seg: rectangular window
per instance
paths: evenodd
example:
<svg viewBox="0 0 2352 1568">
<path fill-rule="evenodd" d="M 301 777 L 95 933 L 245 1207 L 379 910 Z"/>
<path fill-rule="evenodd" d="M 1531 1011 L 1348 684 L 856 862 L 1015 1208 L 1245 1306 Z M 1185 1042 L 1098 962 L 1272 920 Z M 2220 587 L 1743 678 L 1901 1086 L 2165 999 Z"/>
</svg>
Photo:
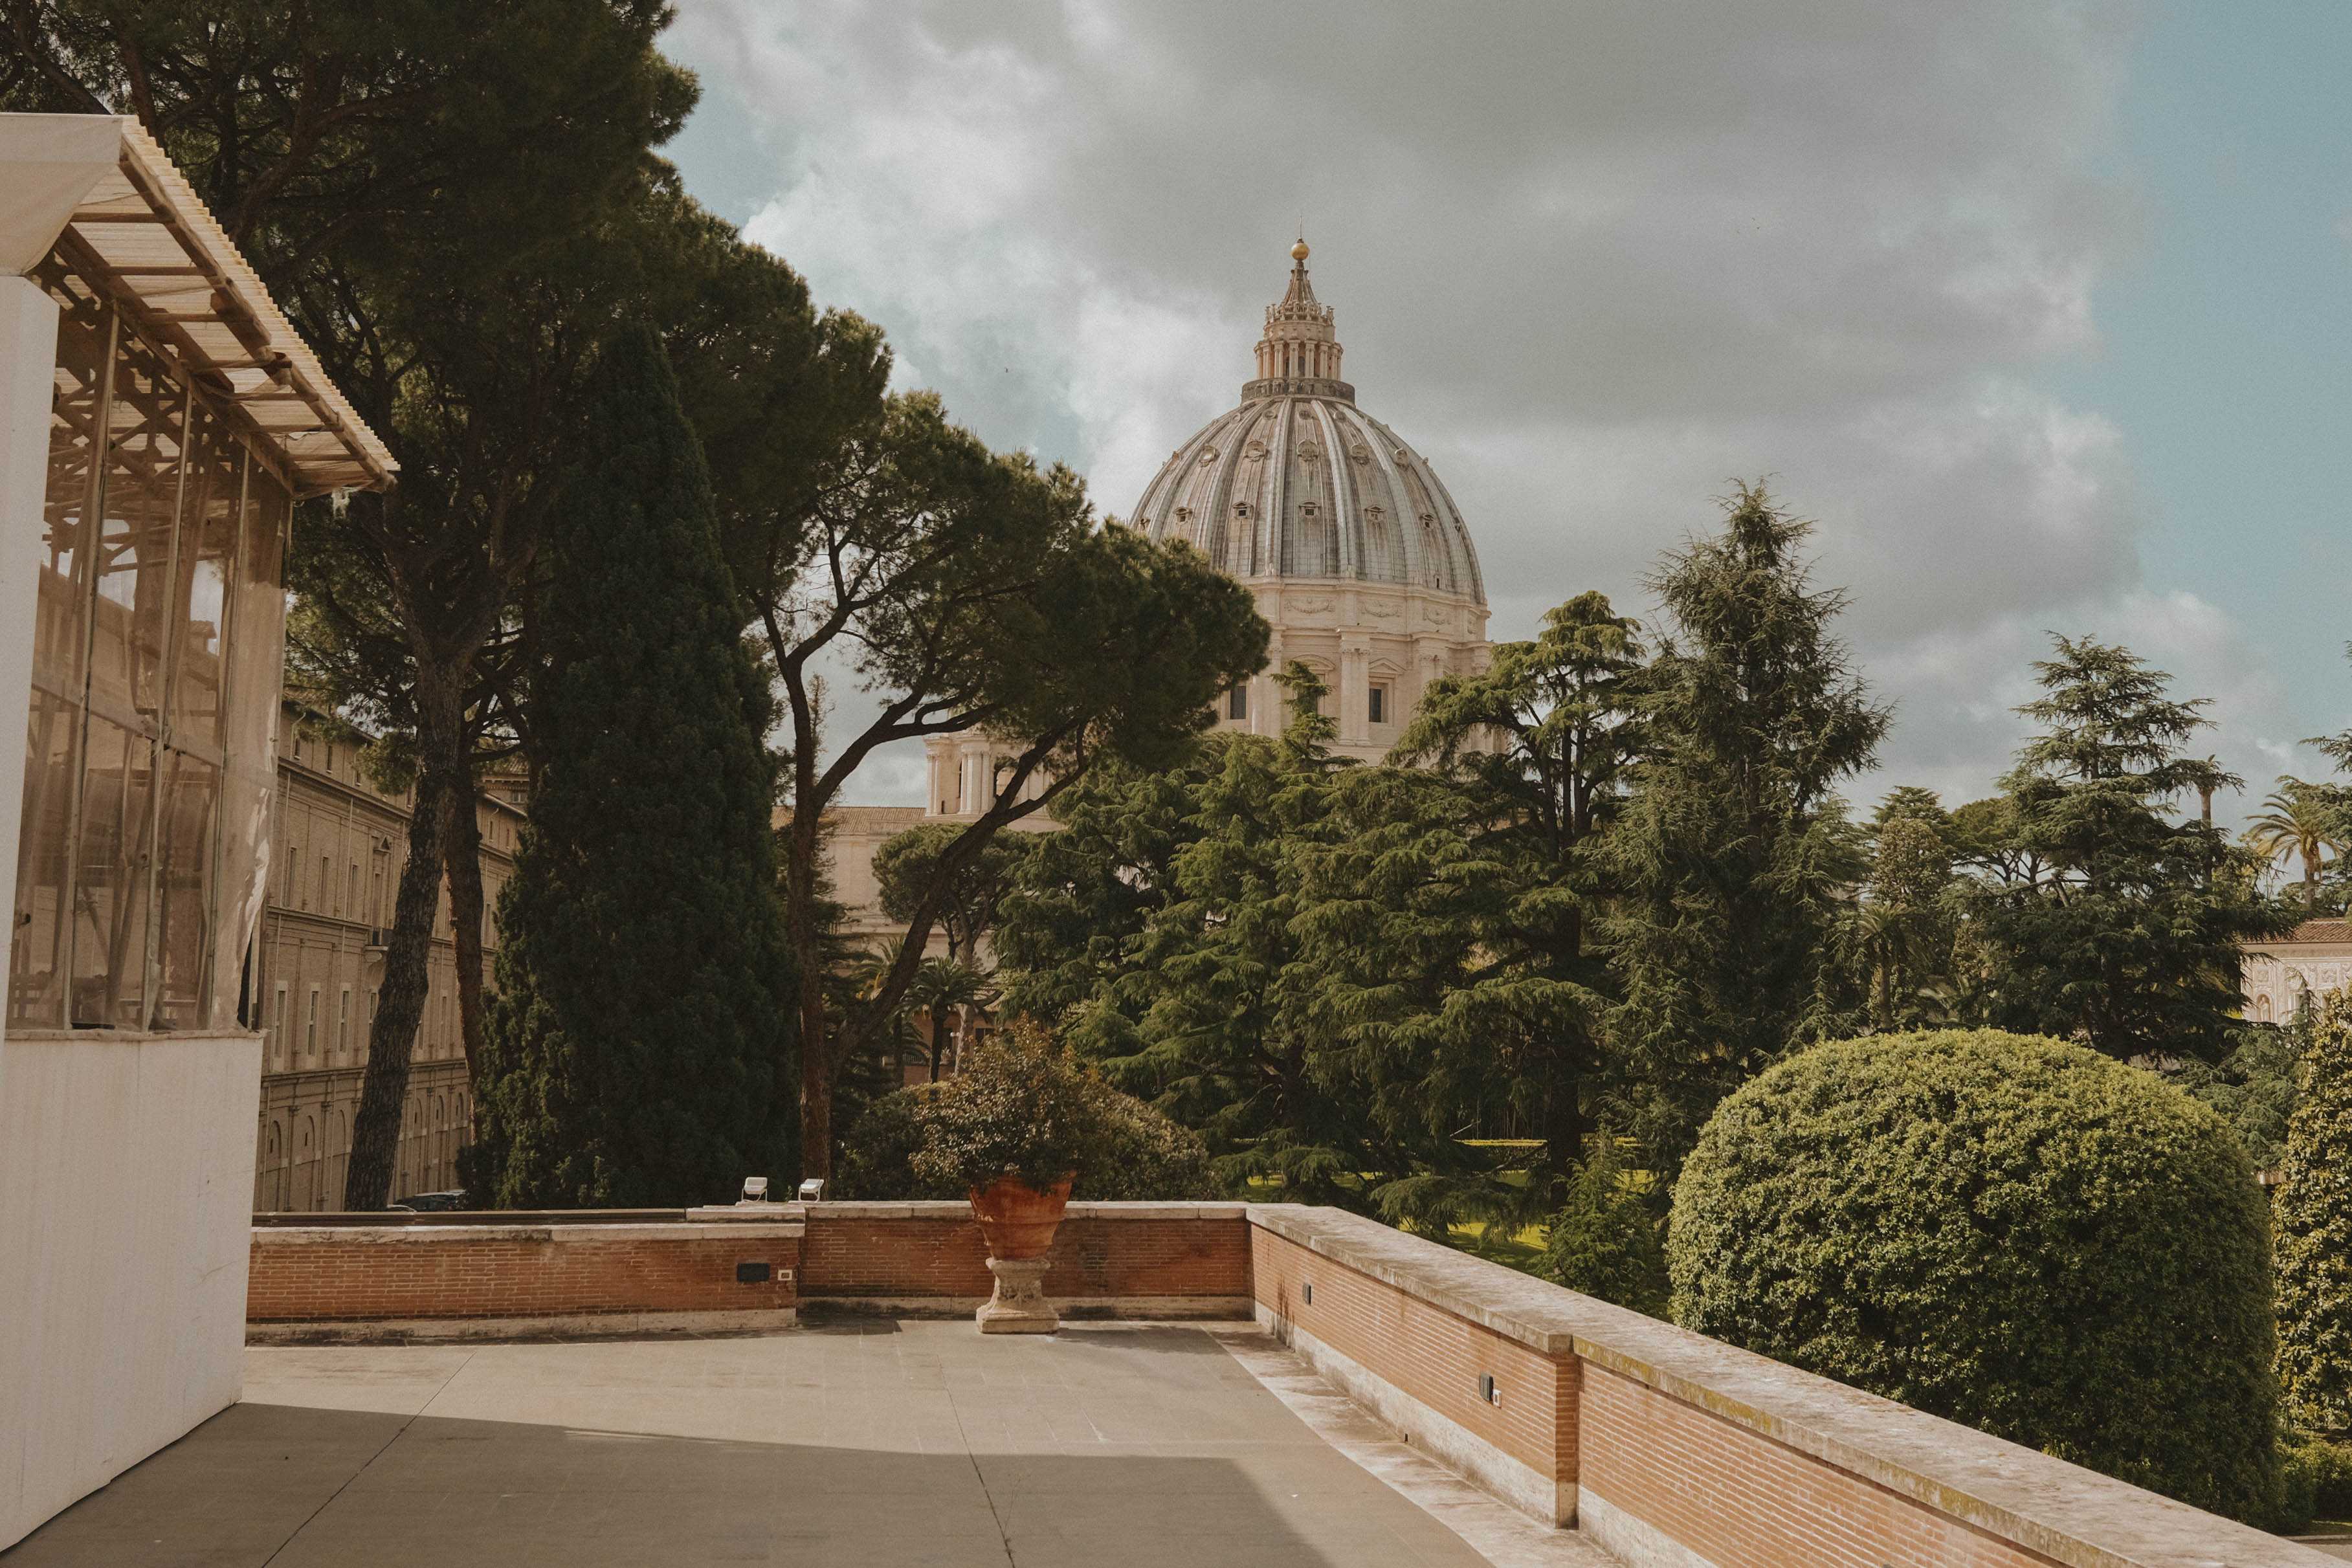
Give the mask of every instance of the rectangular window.
<svg viewBox="0 0 2352 1568">
<path fill-rule="evenodd" d="M 282 982 L 274 987 L 268 1026 L 272 1055 L 280 1061 L 284 1059 L 286 1046 L 285 1030 L 285 1018 L 288 1003 L 288 986 Z"/>
<path fill-rule="evenodd" d="M 360 915 L 360 869 L 357 862 L 351 862 L 349 867 L 349 900 L 347 910 L 352 918 L 358 918 Z"/>
<path fill-rule="evenodd" d="M 1248 716 L 1248 703 L 1247 687 L 1244 685 L 1237 685 L 1228 690 L 1226 704 L 1226 717 L 1233 721 L 1244 721 Z"/>
<path fill-rule="evenodd" d="M 323 914 L 331 912 L 331 856 L 322 854 L 320 858 L 320 873 L 318 884 L 319 911 Z"/>
<path fill-rule="evenodd" d="M 305 1051 L 306 1056 L 313 1056 L 317 1053 L 320 988 L 314 986 L 309 988 Z"/>
<path fill-rule="evenodd" d="M 1370 686 L 1369 692 L 1369 721 L 1373 724 L 1382 724 L 1388 722 L 1388 686 L 1377 684 Z"/>
<path fill-rule="evenodd" d="M 350 1046 L 350 1031 L 352 996 L 352 987 L 342 987 L 340 992 L 336 1029 L 335 1049 L 340 1053 L 348 1052 Z"/>
</svg>

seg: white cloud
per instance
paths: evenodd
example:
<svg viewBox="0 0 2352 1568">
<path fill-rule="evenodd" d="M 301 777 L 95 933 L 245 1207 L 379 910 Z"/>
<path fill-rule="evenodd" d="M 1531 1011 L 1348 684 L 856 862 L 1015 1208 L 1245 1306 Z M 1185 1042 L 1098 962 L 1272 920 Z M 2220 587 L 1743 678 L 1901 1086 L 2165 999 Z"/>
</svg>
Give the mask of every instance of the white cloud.
<svg viewBox="0 0 2352 1568">
<path fill-rule="evenodd" d="M 2092 288 L 2137 222 L 2132 200 L 2101 175 L 2126 39 L 2107 7 L 1963 0 L 1916 8 L 1828 0 L 1692 11 L 1643 1 L 1566 8 L 1544 0 L 1444 12 L 1409 4 L 1115 0 L 888 6 L 689 0 L 668 43 L 751 129 L 728 183 L 771 191 L 748 230 L 804 270 L 822 298 L 865 311 L 890 331 L 904 384 L 931 384 L 989 440 L 1067 460 L 1091 478 L 1098 507 L 1123 514 L 1169 449 L 1234 400 L 1302 213 L 1362 402 L 1432 456 L 1471 520 L 1493 589 L 1496 635 L 1524 634 L 1546 605 L 1593 585 L 1640 609 L 1639 580 L 1660 549 L 1707 526 L 1728 478 L 1769 474 L 1788 503 L 1821 520 L 1822 579 L 1853 589 L 1850 631 L 1874 680 L 1903 704 L 1885 775 L 1978 794 L 2005 766 L 2042 630 L 2095 631 L 2129 642 L 2208 695 L 2247 763 L 2275 770 L 2255 737 L 2284 735 L 2273 681 L 2211 605 L 2144 584 L 2137 545 L 2146 519 L 2118 432 L 2036 384 L 2047 366 L 2096 345 Z M 862 778 L 874 799 L 908 787 Z"/>
</svg>

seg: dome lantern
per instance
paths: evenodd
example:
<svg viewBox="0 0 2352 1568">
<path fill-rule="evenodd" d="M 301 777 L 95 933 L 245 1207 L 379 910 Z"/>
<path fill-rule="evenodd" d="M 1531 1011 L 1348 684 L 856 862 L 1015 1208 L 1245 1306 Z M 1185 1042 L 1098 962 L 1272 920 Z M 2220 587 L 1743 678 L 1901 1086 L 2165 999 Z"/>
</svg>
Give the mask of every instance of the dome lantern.
<svg viewBox="0 0 2352 1568">
<path fill-rule="evenodd" d="M 1343 349 L 1335 337 L 1333 310 L 1317 302 L 1306 266 L 1309 249 L 1302 236 L 1289 252 L 1295 261 L 1284 299 L 1266 308 L 1265 331 L 1256 347 L 1256 376 L 1244 387 L 1244 399 L 1296 392 L 1353 401 L 1353 388 L 1339 378 Z"/>
</svg>

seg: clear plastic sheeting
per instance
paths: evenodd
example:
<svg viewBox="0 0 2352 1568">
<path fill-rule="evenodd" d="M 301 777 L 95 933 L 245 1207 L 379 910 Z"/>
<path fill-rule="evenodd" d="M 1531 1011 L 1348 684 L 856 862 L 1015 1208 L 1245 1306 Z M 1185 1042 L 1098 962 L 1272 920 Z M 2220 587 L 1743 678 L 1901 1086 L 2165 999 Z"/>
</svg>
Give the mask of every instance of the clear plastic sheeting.
<svg viewBox="0 0 2352 1568">
<path fill-rule="evenodd" d="M 69 268 L 52 261 L 41 279 L 64 308 L 52 431 L 8 1009 L 10 1027 L 185 1031 L 236 1026 L 244 962 L 263 904 L 286 603 L 281 568 L 291 497 L 273 466 L 255 458 L 233 423 Z"/>
</svg>

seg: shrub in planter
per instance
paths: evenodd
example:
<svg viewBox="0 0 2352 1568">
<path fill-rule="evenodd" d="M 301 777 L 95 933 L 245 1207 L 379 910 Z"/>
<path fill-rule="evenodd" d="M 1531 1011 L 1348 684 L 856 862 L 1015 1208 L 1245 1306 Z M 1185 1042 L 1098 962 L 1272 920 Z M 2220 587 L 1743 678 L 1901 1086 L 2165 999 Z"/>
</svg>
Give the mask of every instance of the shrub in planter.
<svg viewBox="0 0 2352 1568">
<path fill-rule="evenodd" d="M 2216 1511 L 2257 1522 L 2273 1515 L 2279 1497 L 2266 1206 L 2243 1147 L 2221 1118 L 2156 1077 L 2074 1045 L 1986 1030 L 1881 1037 L 1822 1045 L 1779 1062 L 1724 1101 L 1706 1127 L 1677 1186 L 1668 1253 L 1675 1316 L 1685 1326 Z"/>
<path fill-rule="evenodd" d="M 1101 1101 L 1089 1076 L 1044 1030 L 1024 1023 L 970 1051 L 956 1077 L 940 1085 L 923 1115 L 924 1136 L 909 1163 L 918 1179 L 978 1192 L 1008 1175 L 1041 1191 L 1096 1163 L 1107 1133 Z"/>
<path fill-rule="evenodd" d="M 1089 1076 L 1085 1084 L 1098 1119 L 1100 1145 L 1081 1169 L 1072 1192 L 1073 1199 L 1106 1201 L 1183 1200 L 1214 1197 L 1218 1191 L 1201 1136 L 1144 1103 Z M 917 1084 L 879 1097 L 854 1124 L 843 1143 L 837 1168 L 837 1195 L 843 1198 L 893 1201 L 962 1199 L 970 1186 L 954 1178 L 923 1177 L 914 1168 L 914 1155 L 923 1145 L 933 1105 L 950 1085 Z"/>
</svg>

